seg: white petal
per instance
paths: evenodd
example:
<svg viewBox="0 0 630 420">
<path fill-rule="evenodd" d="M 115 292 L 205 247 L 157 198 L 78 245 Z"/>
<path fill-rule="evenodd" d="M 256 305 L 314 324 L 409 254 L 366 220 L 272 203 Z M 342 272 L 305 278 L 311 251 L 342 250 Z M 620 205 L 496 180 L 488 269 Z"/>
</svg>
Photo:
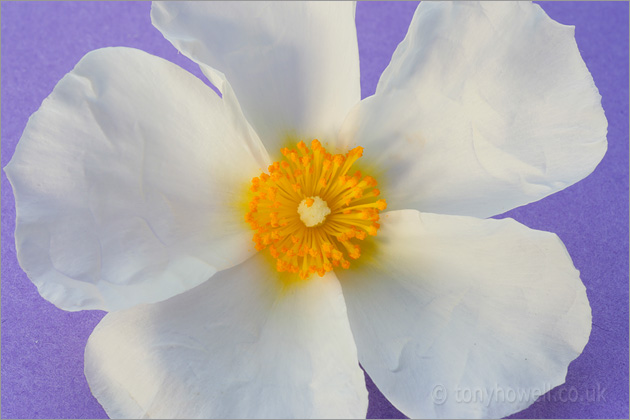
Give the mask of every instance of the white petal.
<svg viewBox="0 0 630 420">
<path fill-rule="evenodd" d="M 29 121 L 12 160 L 6 169 L 16 197 L 17 217 L 16 240 L 20 264 L 45 298 L 65 310 L 95 309 L 114 310 L 142 303 L 162 300 L 196 286 L 217 271 L 240 263 L 254 252 L 250 228 L 245 224 L 241 190 L 269 161 L 264 148 L 245 120 L 201 81 L 177 66 L 138 50 L 123 48 L 109 48 L 91 52 L 62 80 Z"/>
<path fill-rule="evenodd" d="M 563 244 L 554 234 L 529 229 L 511 219 L 484 220 L 463 216 L 443 216 L 408 210 L 385 213 L 377 240 L 378 250 L 373 263 L 358 271 L 349 270 L 338 273 L 346 299 L 348 314 L 362 365 L 384 395 L 401 411 L 412 418 L 457 418 L 480 417 L 499 418 L 523 409 L 552 388 L 564 382 L 568 364 L 580 354 L 588 339 L 591 327 L 591 313 L 584 287 Z"/>
<path fill-rule="evenodd" d="M 176 48 L 199 64 L 212 83 L 220 88 L 221 80 L 217 80 L 214 68 L 223 73 L 231 84 L 248 120 L 260 136 L 270 153 L 276 153 L 294 136 L 307 139 L 318 138 L 324 143 L 334 141 L 348 110 L 360 100 L 359 61 L 354 14 L 355 2 L 153 2 L 152 22 Z"/>
<path fill-rule="evenodd" d="M 365 417 L 367 409 L 367 392 L 362 371 L 359 367 L 340 286 L 333 273 L 304 282 L 288 284 L 282 282 L 264 255 L 260 253 L 239 266 L 219 273 L 198 288 L 160 303 L 140 306 L 105 316 L 88 341 L 85 358 L 85 373 L 91 389 L 110 417 L 139 418 L 330 418 Z"/>
<path fill-rule="evenodd" d="M 396 50 L 390 64 L 381 77 L 375 95 L 365 100 L 351 112 L 341 134 L 349 148 L 356 143 L 365 147 L 364 160 L 385 169 L 383 193 L 391 210 L 411 208 L 429 212 L 487 217 L 535 201 L 575 183 L 592 172 L 605 154 L 607 125 L 597 88 L 581 57 L 574 39 L 574 28 L 556 23 L 537 5 L 526 2 L 422 2 L 416 12 L 406 37 Z"/>
</svg>

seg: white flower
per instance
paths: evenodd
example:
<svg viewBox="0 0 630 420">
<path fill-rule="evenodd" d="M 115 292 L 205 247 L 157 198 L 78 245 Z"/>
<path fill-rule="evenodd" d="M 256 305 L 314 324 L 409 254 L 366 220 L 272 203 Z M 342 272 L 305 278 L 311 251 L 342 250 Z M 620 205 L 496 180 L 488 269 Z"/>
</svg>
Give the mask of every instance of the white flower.
<svg viewBox="0 0 630 420">
<path fill-rule="evenodd" d="M 588 176 L 606 152 L 606 123 L 599 94 L 573 40 L 573 29 L 551 21 L 536 4 L 510 3 L 421 3 L 374 96 L 360 100 L 354 3 L 155 3 L 152 10 L 153 24 L 183 53 L 198 62 L 223 99 L 202 82 L 173 64 L 131 48 L 108 48 L 87 54 L 30 119 L 7 171 L 17 200 L 16 242 L 20 262 L 43 296 L 64 310 L 102 309 L 110 311 L 94 331 L 86 348 L 86 375 L 93 392 L 111 417 L 365 417 L 368 393 L 358 361 L 396 408 L 413 417 L 500 417 L 527 408 L 538 392 L 563 383 L 568 365 L 582 351 L 590 333 L 590 309 L 579 275 L 562 244 L 553 234 L 528 229 L 510 219 L 480 220 L 539 199 Z M 280 151 L 293 138 L 342 154 L 363 146 L 363 174 L 375 177 L 381 192 L 377 199 L 371 177 L 358 190 L 343 193 L 372 209 L 364 214 L 367 225 L 356 211 L 347 225 L 356 227 L 350 244 L 361 244 L 361 256 L 332 239 L 340 269 L 329 270 L 321 254 L 334 254 L 314 239 L 310 225 L 326 226 L 344 207 L 323 196 L 305 194 L 293 207 L 298 240 L 310 238 L 308 255 L 295 259 L 323 275 L 314 274 L 304 281 L 278 272 L 271 248 L 250 227 L 271 223 L 263 235 L 277 229 L 270 212 L 247 216 L 254 193 L 246 193 L 253 179 L 282 158 Z M 511 389 L 529 392 L 528 397 L 465 401 L 456 397 L 457 390 Z M 325 157 L 315 158 L 316 172 L 322 170 Z M 280 184 L 268 185 L 260 201 Z M 286 259 L 277 266 L 292 272 Z"/>
</svg>

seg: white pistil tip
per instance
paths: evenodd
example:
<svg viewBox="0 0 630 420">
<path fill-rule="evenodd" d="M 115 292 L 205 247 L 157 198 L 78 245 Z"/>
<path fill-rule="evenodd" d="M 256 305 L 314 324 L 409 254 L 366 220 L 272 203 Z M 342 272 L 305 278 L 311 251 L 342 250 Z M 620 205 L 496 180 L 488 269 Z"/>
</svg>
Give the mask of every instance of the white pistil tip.
<svg viewBox="0 0 630 420">
<path fill-rule="evenodd" d="M 330 208 L 327 205 L 326 201 L 323 200 L 318 196 L 306 198 L 300 202 L 297 211 L 303 223 L 308 227 L 314 227 L 324 222 L 326 218 L 331 212 Z"/>
</svg>

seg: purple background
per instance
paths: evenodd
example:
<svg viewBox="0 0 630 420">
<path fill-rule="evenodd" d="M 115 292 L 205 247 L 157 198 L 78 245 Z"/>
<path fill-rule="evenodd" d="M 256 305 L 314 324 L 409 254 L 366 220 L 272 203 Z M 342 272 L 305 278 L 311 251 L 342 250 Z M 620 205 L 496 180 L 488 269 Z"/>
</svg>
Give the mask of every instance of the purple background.
<svg viewBox="0 0 630 420">
<path fill-rule="evenodd" d="M 609 124 L 609 149 L 601 164 L 586 180 L 541 201 L 505 214 L 533 228 L 557 233 L 566 245 L 586 286 L 593 312 L 593 327 L 590 340 L 581 356 L 570 365 L 566 384 L 541 397 L 535 404 L 514 416 L 524 418 L 551 417 L 628 418 L 628 2 L 549 2 L 541 4 L 550 16 L 561 23 L 575 25 L 578 45 L 600 91 Z M 135 47 L 170 60 L 201 77 L 196 66 L 176 51 L 150 23 L 149 3 L 84 2 L 42 3 L 2 2 L 1 86 L 2 92 L 1 114 L 2 168 L 8 163 L 28 119 L 61 78 L 90 50 L 107 46 L 126 46 Z M 2 320 L 1 401 L 3 418 L 99 418 L 107 416 L 89 390 L 83 375 L 83 351 L 87 338 L 104 313 L 98 311 L 64 312 L 42 299 L 17 263 L 14 242 L 15 209 L 11 187 L 2 171 Z M 416 6 L 416 2 L 400 3 L 365 2 L 357 6 L 357 25 L 360 49 L 363 97 L 373 94 L 380 74 L 387 64 L 395 47 L 403 38 Z M 368 379 L 370 398 L 368 417 L 403 417 L 378 391 Z"/>
</svg>

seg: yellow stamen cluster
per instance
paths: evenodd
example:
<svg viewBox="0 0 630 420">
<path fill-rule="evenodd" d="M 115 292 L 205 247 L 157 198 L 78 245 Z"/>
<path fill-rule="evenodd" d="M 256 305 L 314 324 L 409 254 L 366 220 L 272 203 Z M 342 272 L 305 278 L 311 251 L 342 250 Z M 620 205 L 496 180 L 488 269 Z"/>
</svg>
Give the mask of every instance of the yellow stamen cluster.
<svg viewBox="0 0 630 420">
<path fill-rule="evenodd" d="M 277 271 L 298 274 L 303 280 L 316 273 L 321 276 L 337 267 L 350 268 L 350 259 L 358 259 L 362 253 L 358 243 L 370 235 L 375 236 L 379 228 L 379 211 L 386 209 L 386 201 L 378 198 L 381 192 L 376 188 L 377 182 L 372 176 L 363 176 L 360 170 L 349 176 L 352 165 L 362 156 L 363 148 L 357 147 L 344 154 L 329 154 L 318 140 L 313 140 L 310 148 L 301 140 L 297 145 L 297 149 L 282 148 L 283 159 L 269 166 L 268 172 L 252 179 L 251 191 L 253 195 L 245 218 L 255 232 L 253 239 L 257 250 L 268 248 L 270 253 L 276 260 Z"/>
</svg>

